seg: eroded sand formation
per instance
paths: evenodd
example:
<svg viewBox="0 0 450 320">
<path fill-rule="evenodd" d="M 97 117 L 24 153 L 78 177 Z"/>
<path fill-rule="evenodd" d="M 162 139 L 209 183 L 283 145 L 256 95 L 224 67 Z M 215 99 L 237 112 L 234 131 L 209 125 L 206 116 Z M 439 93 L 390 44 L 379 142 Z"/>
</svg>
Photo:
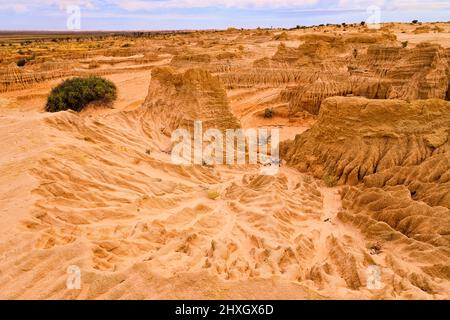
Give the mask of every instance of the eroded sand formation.
<svg viewBox="0 0 450 320">
<path fill-rule="evenodd" d="M 450 103 L 442 100 L 417 100 L 411 103 L 398 100 L 369 100 L 362 98 L 339 98 L 328 98 L 322 105 L 318 121 L 312 129 L 283 146 L 284 156 L 291 165 L 336 184 L 347 185 L 342 189 L 343 209 L 337 215 L 338 219 L 359 229 L 369 241 L 370 248 L 383 253 L 381 258 L 378 253 L 375 262 L 389 272 L 393 280 L 391 291 L 406 290 L 416 287 L 427 293 L 445 292 L 448 285 L 450 253 L 449 247 L 450 213 L 449 209 L 450 171 L 449 161 Z"/>
<path fill-rule="evenodd" d="M 1 129 L 0 152 L 0 298 L 62 298 L 66 299 L 145 298 L 210 298 L 238 299 L 255 298 L 313 299 L 341 298 L 358 299 L 449 299 L 450 284 L 450 110 L 449 25 L 443 24 L 418 33 L 413 25 L 388 25 L 376 33 L 361 26 L 347 26 L 347 30 L 333 26 L 301 30 L 236 30 L 160 35 L 147 39 L 103 39 L 106 48 L 84 51 L 71 42 L 53 44 L 64 64 L 40 60 L 52 51 L 41 50 L 30 64 L 19 69 L 6 58 L 0 65 L 0 125 Z M 277 176 L 261 176 L 260 165 L 176 165 L 171 162 L 171 133 L 180 127 L 192 130 L 195 119 L 203 121 L 204 129 L 280 128 L 283 164 Z M 113 108 L 88 107 L 84 112 L 43 113 L 47 92 L 64 77 L 87 74 L 104 75 L 117 84 L 120 94 Z M 66 289 L 67 267 L 81 268 L 81 290 Z M 264 116 L 269 108 L 273 117 Z"/>
</svg>

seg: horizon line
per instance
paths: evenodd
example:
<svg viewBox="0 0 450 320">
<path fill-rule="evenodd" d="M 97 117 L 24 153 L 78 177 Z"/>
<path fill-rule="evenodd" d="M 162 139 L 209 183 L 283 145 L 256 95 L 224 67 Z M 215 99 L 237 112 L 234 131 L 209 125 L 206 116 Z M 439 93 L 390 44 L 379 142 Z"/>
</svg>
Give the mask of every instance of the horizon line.
<svg viewBox="0 0 450 320">
<path fill-rule="evenodd" d="M 208 28 L 186 29 L 115 29 L 92 29 L 80 30 L 58 29 L 0 29 L 0 33 L 25 32 L 43 33 L 50 32 L 73 34 L 79 34 L 93 32 L 107 33 L 118 32 L 126 33 L 139 32 L 184 32 L 207 31 L 227 31 L 228 29 L 245 30 L 256 30 L 260 29 L 269 30 L 276 30 L 278 29 L 283 30 L 296 29 L 297 26 L 288 27 L 262 27 L 248 28 L 242 27 L 231 26 L 224 28 Z M 298 26 L 308 28 L 328 26 L 335 26 L 345 24 L 349 26 L 354 25 L 358 25 L 361 23 L 355 22 L 345 22 L 341 23 L 328 23 L 305 25 L 298 25 Z M 450 23 L 450 21 L 422 21 L 418 20 L 417 24 L 423 24 Z M 392 21 L 388 22 L 380 22 L 379 25 L 394 24 L 414 24 L 411 22 Z"/>
</svg>

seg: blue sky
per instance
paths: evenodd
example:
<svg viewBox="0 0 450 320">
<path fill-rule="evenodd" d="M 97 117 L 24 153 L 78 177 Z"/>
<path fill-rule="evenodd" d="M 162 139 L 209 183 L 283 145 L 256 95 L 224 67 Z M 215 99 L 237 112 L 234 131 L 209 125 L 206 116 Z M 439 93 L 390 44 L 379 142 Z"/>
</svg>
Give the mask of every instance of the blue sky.
<svg viewBox="0 0 450 320">
<path fill-rule="evenodd" d="M 291 27 L 297 25 L 309 25 L 325 23 L 357 22 L 371 20 L 374 7 L 379 11 L 382 22 L 399 21 L 408 22 L 415 19 L 422 21 L 450 21 L 450 1 L 434 0 L 347 0 L 326 1 L 322 0 L 180 0 L 20 0 L 10 1 L 0 0 L 0 30 L 68 30 L 67 23 L 70 16 L 67 11 L 74 6 L 80 7 L 81 30 L 156 30 L 179 29 L 200 29 L 238 27 L 250 28 L 261 27 Z"/>
</svg>

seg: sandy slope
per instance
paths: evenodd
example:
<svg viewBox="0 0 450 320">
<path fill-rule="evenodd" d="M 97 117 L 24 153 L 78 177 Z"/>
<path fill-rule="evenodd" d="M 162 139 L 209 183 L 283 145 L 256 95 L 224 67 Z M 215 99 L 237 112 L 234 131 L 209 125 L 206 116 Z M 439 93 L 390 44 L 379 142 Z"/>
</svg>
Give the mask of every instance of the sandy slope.
<svg viewBox="0 0 450 320">
<path fill-rule="evenodd" d="M 327 208 L 339 206 L 339 199 L 330 198 L 329 191 L 318 186 L 313 179 L 291 169 L 284 169 L 275 177 L 260 177 L 258 167 L 183 167 L 171 165 L 167 154 L 155 151 L 148 155 L 142 119 L 137 124 L 131 120 L 133 112 L 109 110 L 110 115 L 89 113 L 78 115 L 68 112 L 51 115 L 7 109 L 1 119 L 2 141 L 1 171 L 7 173 L 1 177 L 2 203 L 0 286 L 2 298 L 155 298 L 162 297 L 245 298 L 249 297 L 312 298 L 335 296 L 334 289 L 321 292 L 312 280 L 311 270 L 322 265 L 331 233 L 331 223 L 322 221 L 335 213 Z M 66 270 L 71 264 L 81 267 L 83 284 L 81 292 L 65 290 Z M 216 200 L 208 200 L 208 191 L 218 191 L 221 196 Z M 363 297 L 360 292 L 348 292 L 348 297 Z M 345 281 L 336 279 L 336 286 L 345 286 Z M 355 231 L 347 231 L 353 239 Z M 328 199 L 324 208 L 324 195 Z"/>
<path fill-rule="evenodd" d="M 140 116 L 142 107 L 131 112 L 110 110 L 110 115 L 64 113 L 54 114 L 11 112 L 2 116 L 2 142 L 1 171 L 7 173 L 0 179 L 2 215 L 0 285 L 2 298 L 285 298 L 346 298 L 397 297 L 392 293 L 371 291 L 365 287 L 368 259 L 363 237 L 356 230 L 334 218 L 341 206 L 337 190 L 324 187 L 322 183 L 293 169 L 283 168 L 276 177 L 261 177 L 257 167 L 182 167 L 171 164 L 166 154 L 152 150 L 150 156 L 144 128 L 148 119 Z M 67 269 L 71 264 L 81 268 L 82 286 L 80 291 L 66 290 Z M 220 199 L 208 199 L 208 191 L 219 191 Z"/>
</svg>

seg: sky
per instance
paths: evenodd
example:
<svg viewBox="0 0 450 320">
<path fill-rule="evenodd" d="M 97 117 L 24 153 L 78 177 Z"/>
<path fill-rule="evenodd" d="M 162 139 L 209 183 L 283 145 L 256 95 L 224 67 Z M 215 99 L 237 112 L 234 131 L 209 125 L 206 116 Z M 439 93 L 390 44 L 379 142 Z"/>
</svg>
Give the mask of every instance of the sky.
<svg viewBox="0 0 450 320">
<path fill-rule="evenodd" d="M 372 22 L 409 22 L 415 19 L 426 22 L 437 21 L 450 21 L 450 0 L 338 0 L 334 1 L 322 0 L 128 0 L 0 0 L 0 30 L 56 30 L 60 31 L 73 30 L 89 31 L 98 30 L 168 30 L 191 29 L 224 29 L 229 27 L 244 28 L 293 27 L 297 25 L 313 25 L 331 23 L 349 23 L 365 21 Z"/>
</svg>

